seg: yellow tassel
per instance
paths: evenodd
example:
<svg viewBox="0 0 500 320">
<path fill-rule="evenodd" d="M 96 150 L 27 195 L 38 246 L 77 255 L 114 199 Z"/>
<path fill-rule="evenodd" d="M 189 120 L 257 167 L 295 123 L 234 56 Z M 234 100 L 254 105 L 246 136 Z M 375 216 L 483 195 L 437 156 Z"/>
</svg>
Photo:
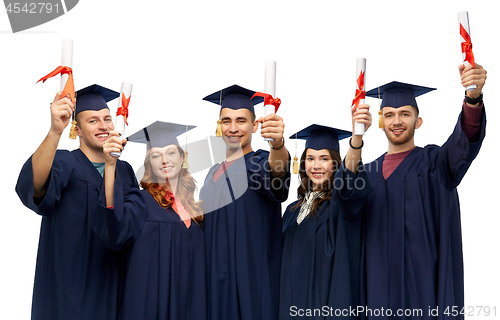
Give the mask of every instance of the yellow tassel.
<svg viewBox="0 0 500 320">
<path fill-rule="evenodd" d="M 299 172 L 299 171 L 298 158 L 295 156 L 293 159 L 293 174 L 298 174 Z"/>
<path fill-rule="evenodd" d="M 69 138 L 72 139 L 76 139 L 76 126 L 77 122 L 74 120 L 73 119 L 71 127 L 70 132 Z"/>
<path fill-rule="evenodd" d="M 221 124 L 221 120 L 218 120 L 217 123 L 216 135 L 217 137 L 221 137 L 222 135 Z"/>
<path fill-rule="evenodd" d="M 383 128 L 385 127 L 383 121 L 383 114 L 382 110 L 379 110 L 378 115 L 379 113 L 379 128 Z"/>
<path fill-rule="evenodd" d="M 184 158 L 182 166 L 183 169 L 188 169 L 188 163 L 187 159 L 188 157 L 188 153 L 186 150 L 184 153 Z"/>
</svg>

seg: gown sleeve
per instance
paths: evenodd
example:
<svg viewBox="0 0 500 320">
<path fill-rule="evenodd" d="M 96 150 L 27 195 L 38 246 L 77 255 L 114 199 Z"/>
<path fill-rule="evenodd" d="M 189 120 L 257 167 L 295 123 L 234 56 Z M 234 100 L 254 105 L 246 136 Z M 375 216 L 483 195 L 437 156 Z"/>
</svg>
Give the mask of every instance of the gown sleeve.
<svg viewBox="0 0 500 320">
<path fill-rule="evenodd" d="M 288 196 L 290 180 L 290 155 L 288 155 L 287 168 L 286 175 L 282 178 L 273 178 L 270 173 L 269 160 L 268 161 L 269 153 L 262 150 L 260 150 L 250 159 L 249 182 L 249 187 L 264 195 L 269 200 L 275 202 L 285 202 Z"/>
<path fill-rule="evenodd" d="M 475 158 L 479 151 L 485 136 L 486 118 L 483 107 L 483 115 L 481 121 L 481 127 L 478 141 L 471 143 L 462 129 L 462 119 L 463 111 L 460 115 L 453 132 L 441 148 L 434 146 L 427 146 L 425 149 L 425 155 L 433 173 L 437 178 L 448 190 L 452 190 L 458 186 L 472 162 Z"/>
<path fill-rule="evenodd" d="M 139 238 L 146 220 L 148 210 L 146 201 L 144 198 L 144 193 L 137 189 L 132 189 L 124 188 L 119 174 L 117 171 L 114 187 L 113 208 L 106 208 L 106 202 L 104 183 L 100 193 L 99 208 L 93 214 L 92 222 L 94 231 L 101 240 L 104 246 L 111 250 L 118 251 L 125 247 L 129 247 Z"/>
<path fill-rule="evenodd" d="M 40 199 L 35 199 L 34 195 L 33 176 L 32 157 L 28 159 L 22 168 L 15 188 L 18 195 L 24 205 L 43 217 L 50 218 L 55 211 L 61 200 L 64 191 L 76 183 L 77 179 L 75 172 L 76 170 L 74 157 L 68 150 L 57 150 L 53 161 L 51 170 L 45 186 L 46 192 L 45 196 Z"/>
<path fill-rule="evenodd" d="M 348 169 L 343 162 L 340 169 L 336 171 L 334 185 L 335 189 L 339 196 L 340 200 L 345 207 L 346 210 L 341 211 L 342 218 L 348 220 L 357 219 L 361 216 L 359 213 L 363 207 L 369 194 L 373 191 L 373 189 L 369 182 L 366 170 L 361 161 L 358 167 L 358 172 L 356 175 Z"/>
</svg>

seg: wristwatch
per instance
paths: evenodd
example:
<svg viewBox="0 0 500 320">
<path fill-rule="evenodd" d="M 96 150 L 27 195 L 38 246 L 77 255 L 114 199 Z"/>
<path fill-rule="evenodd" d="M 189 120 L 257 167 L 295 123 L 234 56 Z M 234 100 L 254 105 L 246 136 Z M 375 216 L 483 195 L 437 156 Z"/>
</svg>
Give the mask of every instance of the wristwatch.
<svg viewBox="0 0 500 320">
<path fill-rule="evenodd" d="M 471 105 L 474 105 L 482 102 L 483 100 L 483 93 L 481 92 L 480 96 L 476 98 L 470 98 L 465 92 L 465 96 L 464 98 L 465 102 Z"/>
</svg>

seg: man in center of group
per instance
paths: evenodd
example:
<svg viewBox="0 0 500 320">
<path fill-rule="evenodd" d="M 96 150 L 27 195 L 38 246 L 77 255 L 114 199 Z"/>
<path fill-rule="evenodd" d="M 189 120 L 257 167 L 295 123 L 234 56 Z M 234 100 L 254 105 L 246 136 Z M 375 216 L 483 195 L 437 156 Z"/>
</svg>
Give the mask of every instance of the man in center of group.
<svg viewBox="0 0 500 320">
<path fill-rule="evenodd" d="M 281 202 L 285 201 L 288 195 L 289 179 L 290 175 L 289 154 L 284 145 L 284 124 L 282 118 L 274 114 L 255 120 L 254 105 L 263 101 L 260 97 L 252 99 L 254 92 L 235 85 L 203 98 L 221 106 L 218 131 L 226 143 L 226 160 L 210 169 L 200 193 L 204 208 L 204 226 L 206 245 L 207 267 L 208 309 L 209 319 L 278 319 L 279 277 L 281 250 Z M 261 137 L 274 139 L 270 143 L 270 152 L 262 150 L 253 151 L 251 143 L 252 133 L 256 133 L 261 123 Z"/>
</svg>

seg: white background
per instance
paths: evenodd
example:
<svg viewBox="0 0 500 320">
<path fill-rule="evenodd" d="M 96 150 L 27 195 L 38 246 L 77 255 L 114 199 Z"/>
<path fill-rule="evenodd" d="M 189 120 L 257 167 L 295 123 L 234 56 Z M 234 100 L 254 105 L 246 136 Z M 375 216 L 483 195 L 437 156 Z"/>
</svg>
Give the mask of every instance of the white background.
<svg viewBox="0 0 500 320">
<path fill-rule="evenodd" d="M 443 144 L 454 128 L 461 107 L 464 91 L 457 71 L 461 58 L 457 12 L 469 10 L 471 33 L 476 61 L 488 70 L 488 78 L 483 91 L 489 125 L 482 149 L 459 187 L 461 206 L 465 276 L 465 306 L 488 306 L 500 313 L 498 258 L 499 233 L 498 185 L 496 122 L 499 112 L 494 92 L 500 87 L 498 76 L 498 4 L 492 1 L 373 1 L 240 1 L 116 1 L 81 0 L 75 8 L 60 18 L 21 33 L 12 34 L 6 12 L 0 9 L 0 55 L 1 161 L 4 177 L 0 193 L 2 208 L 0 227 L 0 319 L 28 319 L 30 314 L 33 279 L 41 218 L 22 205 L 14 189 L 21 166 L 43 140 L 50 126 L 49 105 L 59 87 L 59 76 L 43 84 L 35 82 L 60 64 L 61 39 L 74 39 L 73 69 L 76 89 L 97 83 L 118 91 L 123 80 L 133 84 L 129 123 L 126 133 L 130 134 L 156 120 L 197 125 L 187 136 L 192 142 L 214 134 L 219 108 L 201 98 L 234 83 L 255 90 L 264 90 L 264 60 L 277 60 L 276 94 L 283 102 L 278 113 L 284 120 L 286 137 L 313 123 L 351 130 L 349 107 L 354 96 L 356 57 L 367 58 L 366 89 L 395 80 L 439 89 L 417 99 L 424 124 L 416 133 L 416 145 Z M 370 162 L 387 150 L 386 137 L 375 125 L 364 136 L 363 161 Z M 144 147 L 130 143 L 121 157 L 137 169 L 143 162 Z M 78 140 L 68 140 L 69 126 L 61 139 L 59 148 L 72 149 L 78 148 Z M 253 149 L 269 148 L 256 133 L 253 138 Z M 296 198 L 296 175 L 288 199 L 283 208 Z M 378 109 L 378 100 L 367 98 L 375 116 Z M 287 138 L 286 145 L 293 158 L 295 142 Z M 341 155 L 347 151 L 347 141 L 341 141 Z M 195 175 L 201 188 L 205 173 Z M 109 106 L 114 114 L 118 101 L 114 100 Z M 303 150 L 304 142 L 298 142 L 298 157 Z M 477 307 L 474 313 L 476 319 L 493 319 L 479 316 Z M 256 115 L 262 116 L 263 108 L 256 107 Z"/>
</svg>

